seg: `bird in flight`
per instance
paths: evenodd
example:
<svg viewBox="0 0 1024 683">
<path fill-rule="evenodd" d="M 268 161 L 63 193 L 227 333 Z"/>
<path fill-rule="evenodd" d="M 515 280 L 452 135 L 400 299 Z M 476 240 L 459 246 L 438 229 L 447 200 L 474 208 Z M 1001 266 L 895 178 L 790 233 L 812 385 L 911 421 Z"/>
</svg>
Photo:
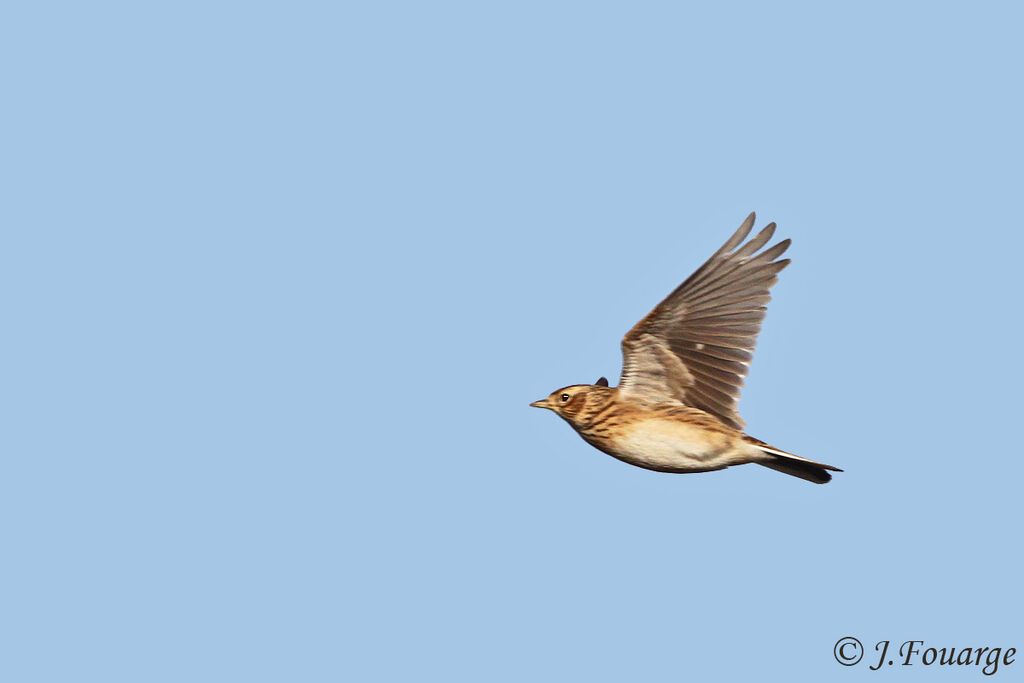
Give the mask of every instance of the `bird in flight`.
<svg viewBox="0 0 1024 683">
<path fill-rule="evenodd" d="M 791 262 L 779 258 L 791 244 L 788 238 L 758 253 L 772 237 L 776 226 L 773 222 L 746 242 L 756 220 L 753 212 L 719 250 L 624 336 L 622 341 L 623 369 L 618 387 L 610 387 L 604 376 L 592 385 L 570 385 L 530 405 L 551 410 L 571 425 L 585 441 L 603 452 L 632 465 L 661 472 L 688 473 L 712 471 L 752 462 L 820 485 L 831 480 L 830 472 L 843 470 L 789 453 L 745 434 L 737 404 L 777 274 Z"/>
</svg>

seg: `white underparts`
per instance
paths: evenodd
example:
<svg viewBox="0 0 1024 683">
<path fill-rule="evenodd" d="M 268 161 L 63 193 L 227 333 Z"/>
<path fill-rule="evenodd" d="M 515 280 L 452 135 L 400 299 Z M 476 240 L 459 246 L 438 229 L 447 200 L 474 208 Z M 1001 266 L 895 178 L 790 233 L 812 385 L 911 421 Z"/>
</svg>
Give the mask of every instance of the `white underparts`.
<svg viewBox="0 0 1024 683">
<path fill-rule="evenodd" d="M 757 452 L 737 438 L 717 432 L 711 432 L 698 426 L 674 420 L 647 420 L 637 424 L 616 440 L 616 457 L 635 465 L 652 469 L 679 471 L 705 471 L 753 461 L 757 459 Z"/>
</svg>

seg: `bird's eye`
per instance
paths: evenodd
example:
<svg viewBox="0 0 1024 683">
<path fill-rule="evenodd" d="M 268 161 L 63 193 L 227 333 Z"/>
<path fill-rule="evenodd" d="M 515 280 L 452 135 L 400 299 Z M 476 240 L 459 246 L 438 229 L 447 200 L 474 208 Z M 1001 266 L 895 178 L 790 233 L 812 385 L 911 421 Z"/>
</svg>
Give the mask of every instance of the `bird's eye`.
<svg viewBox="0 0 1024 683">
<path fill-rule="evenodd" d="M 565 393 L 564 393 L 560 396 L 560 400 L 563 402 L 567 402 L 570 398 L 569 394 Z"/>
</svg>

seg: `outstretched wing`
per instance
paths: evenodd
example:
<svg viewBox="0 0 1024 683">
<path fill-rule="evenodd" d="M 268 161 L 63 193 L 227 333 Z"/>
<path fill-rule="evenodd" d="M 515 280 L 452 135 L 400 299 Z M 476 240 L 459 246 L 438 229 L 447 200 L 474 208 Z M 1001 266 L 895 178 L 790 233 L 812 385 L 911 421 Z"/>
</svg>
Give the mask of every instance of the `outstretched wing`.
<svg viewBox="0 0 1024 683">
<path fill-rule="evenodd" d="M 659 401 L 677 401 L 709 412 L 733 428 L 742 429 L 744 424 L 736 408 L 770 297 L 769 290 L 777 280 L 777 274 L 789 264 L 789 259 L 775 260 L 791 245 L 788 238 L 756 255 L 771 238 L 776 226 L 773 222 L 744 244 L 754 224 L 755 214 L 751 213 L 731 238 L 704 264 L 626 334 L 622 342 L 624 362 L 619 388 L 622 392 Z"/>
</svg>

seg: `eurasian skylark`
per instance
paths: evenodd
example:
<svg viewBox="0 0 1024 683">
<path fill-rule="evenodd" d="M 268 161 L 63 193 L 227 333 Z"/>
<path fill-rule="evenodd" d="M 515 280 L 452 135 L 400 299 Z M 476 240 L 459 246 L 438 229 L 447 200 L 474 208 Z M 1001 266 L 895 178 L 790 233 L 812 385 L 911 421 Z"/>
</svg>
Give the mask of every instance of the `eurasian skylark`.
<svg viewBox="0 0 1024 683">
<path fill-rule="evenodd" d="M 819 484 L 832 480 L 829 472 L 842 470 L 782 451 L 743 433 L 744 424 L 736 407 L 770 297 L 769 290 L 790 259 L 775 260 L 790 246 L 789 238 L 757 254 L 771 238 L 776 226 L 773 222 L 744 244 L 753 226 L 756 214 L 751 213 L 736 232 L 714 255 L 626 334 L 622 341 L 623 369 L 618 387 L 611 388 L 602 376 L 595 385 L 574 385 L 561 388 L 531 406 L 550 409 L 564 419 L 592 446 L 632 465 L 661 472 L 686 473 L 719 470 L 734 465 L 754 463 Z"/>
</svg>

